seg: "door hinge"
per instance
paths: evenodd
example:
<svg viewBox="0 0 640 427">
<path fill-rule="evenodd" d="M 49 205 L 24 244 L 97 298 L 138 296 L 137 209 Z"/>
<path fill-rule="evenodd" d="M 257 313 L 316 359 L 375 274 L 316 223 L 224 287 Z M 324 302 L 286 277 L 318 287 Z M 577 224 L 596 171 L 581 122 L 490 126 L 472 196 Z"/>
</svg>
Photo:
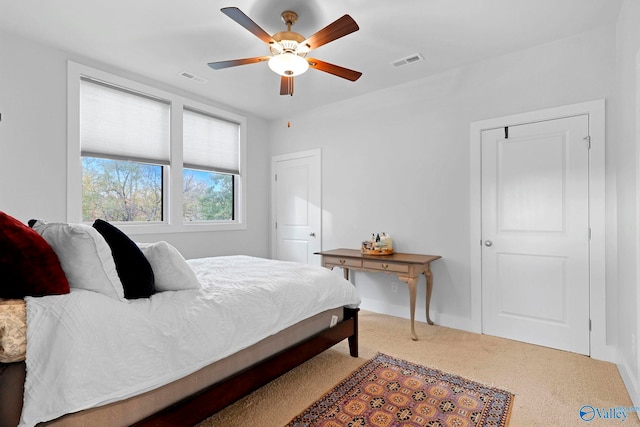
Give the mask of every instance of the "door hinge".
<svg viewBox="0 0 640 427">
<path fill-rule="evenodd" d="M 590 242 L 592 238 L 592 231 L 590 227 L 588 230 L 588 238 Z"/>
<path fill-rule="evenodd" d="M 587 141 L 588 147 L 588 149 L 591 149 L 591 138 L 589 135 L 585 137 L 584 136 L 583 140 Z"/>
<path fill-rule="evenodd" d="M 592 331 L 592 322 L 590 318 L 589 321 L 589 331 Z"/>
<path fill-rule="evenodd" d="M 275 229 L 277 229 L 277 220 L 275 223 Z"/>
<path fill-rule="evenodd" d="M 277 174 L 274 175 L 274 180 L 277 181 Z"/>
</svg>

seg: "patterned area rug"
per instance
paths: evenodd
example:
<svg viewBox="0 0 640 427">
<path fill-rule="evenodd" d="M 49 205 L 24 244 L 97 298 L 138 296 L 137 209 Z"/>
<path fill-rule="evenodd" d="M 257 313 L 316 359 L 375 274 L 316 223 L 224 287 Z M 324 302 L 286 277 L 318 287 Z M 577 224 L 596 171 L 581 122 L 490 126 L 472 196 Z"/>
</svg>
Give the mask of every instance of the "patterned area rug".
<svg viewBox="0 0 640 427">
<path fill-rule="evenodd" d="M 376 357 L 366 363 L 290 422 L 286 427 L 332 427 L 389 426 L 468 427 L 502 427 L 507 426 L 514 395 L 506 391 L 491 387 L 453 375 L 378 353 Z"/>
</svg>

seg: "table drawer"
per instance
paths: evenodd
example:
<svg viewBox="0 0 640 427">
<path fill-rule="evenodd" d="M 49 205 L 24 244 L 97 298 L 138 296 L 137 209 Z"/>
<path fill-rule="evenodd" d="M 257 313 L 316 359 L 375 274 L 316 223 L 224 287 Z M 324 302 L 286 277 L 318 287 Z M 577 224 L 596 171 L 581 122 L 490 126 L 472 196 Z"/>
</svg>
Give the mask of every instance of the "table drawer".
<svg viewBox="0 0 640 427">
<path fill-rule="evenodd" d="M 381 260 L 379 261 L 363 261 L 363 268 L 367 269 L 379 271 L 383 271 L 397 273 L 409 273 L 409 265 L 403 264 L 395 264 Z"/>
<path fill-rule="evenodd" d="M 362 261 L 360 260 L 346 258 L 332 257 L 326 257 L 325 255 L 324 262 L 325 267 L 335 267 L 358 268 L 362 268 Z"/>
</svg>

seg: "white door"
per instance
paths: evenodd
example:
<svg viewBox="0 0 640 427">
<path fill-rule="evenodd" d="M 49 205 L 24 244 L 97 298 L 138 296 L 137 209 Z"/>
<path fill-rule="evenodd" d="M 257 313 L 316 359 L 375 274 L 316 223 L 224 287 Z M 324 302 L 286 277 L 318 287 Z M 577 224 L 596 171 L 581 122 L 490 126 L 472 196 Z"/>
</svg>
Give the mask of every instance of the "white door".
<svg viewBox="0 0 640 427">
<path fill-rule="evenodd" d="M 588 115 L 577 116 L 491 130 L 482 132 L 482 326 L 484 333 L 589 355 L 589 178 L 589 156 Z"/>
<path fill-rule="evenodd" d="M 272 230 L 272 257 L 279 260 L 292 261 L 320 265 L 320 257 L 312 254 L 321 250 L 321 168 L 320 150 L 312 150 L 303 152 L 274 156 L 272 162 L 273 179 L 272 194 L 272 210 L 274 222 Z"/>
</svg>

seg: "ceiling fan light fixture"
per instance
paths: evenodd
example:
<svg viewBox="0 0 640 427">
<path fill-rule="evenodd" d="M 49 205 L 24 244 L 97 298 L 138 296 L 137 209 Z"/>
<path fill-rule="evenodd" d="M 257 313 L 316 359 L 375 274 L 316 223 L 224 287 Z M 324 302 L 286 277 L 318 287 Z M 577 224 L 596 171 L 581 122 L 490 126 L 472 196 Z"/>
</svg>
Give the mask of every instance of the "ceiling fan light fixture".
<svg viewBox="0 0 640 427">
<path fill-rule="evenodd" d="M 267 63 L 270 69 L 281 76 L 292 77 L 298 76 L 308 70 L 309 66 L 308 62 L 300 56 L 291 52 L 285 52 L 272 56 Z"/>
</svg>

